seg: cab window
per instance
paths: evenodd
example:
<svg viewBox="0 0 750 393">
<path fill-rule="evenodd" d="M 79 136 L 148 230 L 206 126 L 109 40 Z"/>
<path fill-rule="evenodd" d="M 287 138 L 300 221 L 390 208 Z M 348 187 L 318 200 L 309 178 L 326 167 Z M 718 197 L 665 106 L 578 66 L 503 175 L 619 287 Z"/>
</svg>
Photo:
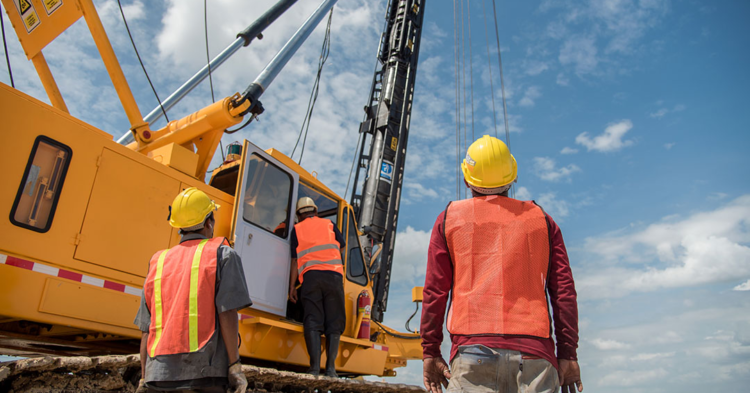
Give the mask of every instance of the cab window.
<svg viewBox="0 0 750 393">
<path fill-rule="evenodd" d="M 362 252 L 359 241 L 359 238 L 353 216 L 346 208 L 346 216 L 348 216 L 348 224 L 347 247 L 348 255 L 347 272 L 346 272 L 348 280 L 363 286 L 367 284 L 368 280 L 367 276 Z"/>
<path fill-rule="evenodd" d="M 61 191 L 72 155 L 72 150 L 67 146 L 44 136 L 38 136 L 33 146 L 10 215 L 11 222 L 15 225 L 38 232 L 47 232 L 51 226 Z"/>
<path fill-rule="evenodd" d="M 338 227 L 337 219 L 338 217 L 338 203 L 334 200 L 316 191 L 303 183 L 300 183 L 298 194 L 298 199 L 305 197 L 310 197 L 318 208 L 318 217 L 328 219 L 332 221 L 334 225 Z"/>
<path fill-rule="evenodd" d="M 244 195 L 243 208 L 243 219 L 250 223 L 276 235 L 281 238 L 286 238 L 288 233 L 290 213 L 289 208 L 292 195 L 292 177 L 281 169 L 254 153 L 248 157 L 246 190 Z"/>
</svg>

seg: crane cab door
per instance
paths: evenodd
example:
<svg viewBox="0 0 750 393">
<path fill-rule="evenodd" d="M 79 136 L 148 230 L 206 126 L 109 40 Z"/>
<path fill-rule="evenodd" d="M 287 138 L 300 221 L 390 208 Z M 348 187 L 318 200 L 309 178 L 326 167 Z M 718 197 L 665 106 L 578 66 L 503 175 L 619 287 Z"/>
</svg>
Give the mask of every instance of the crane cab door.
<svg viewBox="0 0 750 393">
<path fill-rule="evenodd" d="M 240 179 L 236 192 L 232 228 L 234 239 L 234 249 L 241 257 L 250 296 L 253 302 L 253 308 L 285 317 L 289 282 L 290 256 L 290 234 L 294 219 L 294 208 L 297 198 L 299 179 L 297 174 L 250 142 L 245 141 L 240 168 Z"/>
</svg>

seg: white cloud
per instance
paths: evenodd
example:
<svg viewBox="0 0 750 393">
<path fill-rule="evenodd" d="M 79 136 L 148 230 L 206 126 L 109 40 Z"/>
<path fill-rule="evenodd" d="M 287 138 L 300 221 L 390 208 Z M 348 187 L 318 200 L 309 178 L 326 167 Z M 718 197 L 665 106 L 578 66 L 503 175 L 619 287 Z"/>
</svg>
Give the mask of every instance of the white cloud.
<svg viewBox="0 0 750 393">
<path fill-rule="evenodd" d="M 649 116 L 653 118 L 661 118 L 665 116 L 669 111 L 669 110 L 665 108 L 662 108 L 657 111 L 650 114 Z"/>
<path fill-rule="evenodd" d="M 423 285 L 426 268 L 427 256 L 427 251 L 431 235 L 431 231 L 427 231 L 415 230 L 412 226 L 407 226 L 405 230 L 401 231 L 397 234 L 397 239 L 394 254 L 393 269 L 391 277 L 393 283 L 405 283 L 409 285 Z"/>
<path fill-rule="evenodd" d="M 539 86 L 532 86 L 527 88 L 523 97 L 518 104 L 523 107 L 533 107 L 535 104 L 535 100 L 541 97 L 541 92 Z"/>
<path fill-rule="evenodd" d="M 578 149 L 572 148 L 566 146 L 559 152 L 562 154 L 574 154 L 578 153 Z"/>
<path fill-rule="evenodd" d="M 733 281 L 740 277 L 750 277 L 750 195 L 745 195 L 716 210 L 694 214 L 680 221 L 657 222 L 633 233 L 622 233 L 586 238 L 584 250 L 593 256 L 598 268 L 589 271 L 578 281 L 581 291 L 594 298 L 623 296 L 628 293 L 651 291 L 661 288 L 672 288 Z"/>
<path fill-rule="evenodd" d="M 569 78 L 562 73 L 559 73 L 556 78 L 556 83 L 561 86 L 568 86 L 569 84 Z"/>
<path fill-rule="evenodd" d="M 593 139 L 589 137 L 587 132 L 583 132 L 576 137 L 576 143 L 585 146 L 588 151 L 595 150 L 595 151 L 604 152 L 616 151 L 635 143 L 631 140 L 623 140 L 624 135 L 634 126 L 630 120 L 626 119 L 619 122 L 609 124 L 605 129 L 604 133 L 596 136 Z"/>
<path fill-rule="evenodd" d="M 569 164 L 568 166 L 557 168 L 554 159 L 547 157 L 534 157 L 534 170 L 537 176 L 538 176 L 543 180 L 556 182 L 558 181 L 565 180 L 569 181 L 572 174 L 576 172 L 580 172 L 581 170 L 576 164 Z"/>
<path fill-rule="evenodd" d="M 619 350 L 631 348 L 631 344 L 624 343 L 614 340 L 608 339 L 597 338 L 589 341 L 598 349 L 601 350 Z"/>
<path fill-rule="evenodd" d="M 706 199 L 712 201 L 717 201 L 725 199 L 728 197 L 728 194 L 720 192 L 714 192 L 710 194 Z"/>
<path fill-rule="evenodd" d="M 750 278 L 749 280 L 741 284 L 734 287 L 733 290 L 738 291 L 750 291 Z"/>
<path fill-rule="evenodd" d="M 532 199 L 532 195 L 530 191 L 525 187 L 518 187 L 515 194 L 516 199 L 521 200 L 530 200 Z"/>
<path fill-rule="evenodd" d="M 672 109 L 666 108 L 661 108 L 656 111 L 649 114 L 650 117 L 655 118 L 661 119 L 662 118 L 666 115 L 670 113 L 674 113 L 684 111 L 686 108 L 686 106 L 682 104 L 676 104 Z M 661 105 L 664 103 L 660 101 L 656 104 Z"/>
<path fill-rule="evenodd" d="M 437 198 L 438 194 L 434 189 L 428 188 L 421 184 L 416 182 L 410 182 L 403 185 L 406 190 L 408 199 L 412 202 L 417 202 L 421 201 L 425 199 Z"/>
<path fill-rule="evenodd" d="M 640 385 L 650 381 L 662 379 L 669 374 L 664 368 L 656 368 L 658 369 L 638 370 L 633 371 L 627 370 L 621 370 L 613 372 L 610 374 L 599 380 L 598 386 L 611 386 L 616 387 Z"/>
<path fill-rule="evenodd" d="M 532 76 L 537 75 L 545 71 L 550 68 L 546 62 L 535 60 L 531 61 L 525 61 L 523 65 L 524 71 L 528 75 Z"/>
<path fill-rule="evenodd" d="M 665 149 L 669 150 L 677 144 L 673 142 L 672 143 L 668 143 L 664 144 Z"/>
<path fill-rule="evenodd" d="M 675 352 L 668 352 L 666 353 L 644 353 L 636 355 L 631 359 L 634 361 L 646 361 L 670 358 L 675 356 Z"/>
<path fill-rule="evenodd" d="M 552 42 L 560 47 L 558 59 L 562 65 L 572 67 L 578 76 L 612 74 L 628 69 L 629 65 L 624 61 L 626 57 L 640 54 L 645 46 L 643 40 L 649 31 L 658 27 L 669 9 L 668 0 L 608 0 L 606 1 L 544 1 L 538 9 L 542 12 L 555 12 L 544 30 L 533 36 L 534 41 L 530 45 L 541 45 L 545 42 Z"/>
<path fill-rule="evenodd" d="M 595 70 L 599 62 L 597 55 L 597 50 L 594 39 L 590 37 L 583 37 L 580 36 L 567 39 L 561 48 L 560 53 L 558 58 L 561 64 L 566 65 L 572 65 L 578 75 L 588 74 Z"/>
<path fill-rule="evenodd" d="M 569 215 L 569 207 L 567 202 L 563 200 L 557 199 L 555 193 L 546 193 L 541 195 L 540 195 L 537 201 L 541 207 L 555 219 L 561 218 L 565 217 Z"/>
</svg>

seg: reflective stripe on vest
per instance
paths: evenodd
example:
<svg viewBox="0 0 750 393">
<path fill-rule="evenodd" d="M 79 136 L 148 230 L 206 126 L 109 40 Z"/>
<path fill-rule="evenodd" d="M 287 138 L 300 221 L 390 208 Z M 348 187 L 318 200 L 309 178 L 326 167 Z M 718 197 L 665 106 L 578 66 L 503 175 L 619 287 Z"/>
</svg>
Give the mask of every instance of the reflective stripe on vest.
<svg viewBox="0 0 750 393">
<path fill-rule="evenodd" d="M 483 196 L 451 203 L 446 211 L 445 224 L 445 235 L 453 266 L 454 273 L 451 304 L 448 315 L 447 328 L 451 334 L 468 335 L 497 334 L 526 335 L 547 338 L 550 334 L 550 320 L 546 292 L 546 284 L 549 262 L 549 237 L 545 214 L 540 207 L 531 202 L 524 202 L 502 196 Z"/>
<path fill-rule="evenodd" d="M 337 241 L 333 227 L 333 223 L 329 220 L 313 216 L 306 219 L 295 225 L 296 236 L 298 241 L 297 252 L 297 260 L 298 272 L 300 283 L 303 281 L 303 274 L 308 271 L 312 270 L 333 271 L 343 275 L 343 264 L 341 260 L 340 247 Z"/>
<path fill-rule="evenodd" d="M 158 252 L 152 257 L 148 276 L 144 288 L 147 304 L 152 311 L 148 343 L 149 357 L 155 356 L 194 352 L 202 348 L 214 334 L 216 322 L 215 293 L 218 248 L 227 241 L 223 238 L 186 241 L 171 249 Z"/>
</svg>

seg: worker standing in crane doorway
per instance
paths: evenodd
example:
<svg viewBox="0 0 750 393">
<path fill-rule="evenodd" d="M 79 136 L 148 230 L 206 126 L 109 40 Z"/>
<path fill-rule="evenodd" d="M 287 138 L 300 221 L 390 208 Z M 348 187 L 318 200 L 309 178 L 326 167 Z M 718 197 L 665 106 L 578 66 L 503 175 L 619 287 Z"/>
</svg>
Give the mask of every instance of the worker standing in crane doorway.
<svg viewBox="0 0 750 393">
<path fill-rule="evenodd" d="M 181 242 L 175 247 L 155 253 L 151 259 L 139 310 L 134 323 L 143 331 L 140 349 L 142 376 L 136 393 L 174 391 L 213 393 L 224 392 L 245 393 L 247 381 L 241 369 L 238 347 L 238 310 L 251 305 L 241 260 L 224 237 L 213 238 L 215 222 L 213 212 L 219 208 L 204 192 L 192 187 L 181 192 L 174 200 L 170 209 L 169 225 L 180 230 Z"/>
<path fill-rule="evenodd" d="M 301 284 L 300 295 L 304 314 L 303 318 L 304 336 L 310 360 L 309 373 L 316 376 L 320 374 L 321 334 L 326 334 L 326 360 L 325 375 L 336 378 L 335 364 L 340 338 L 346 325 L 345 303 L 343 285 L 343 265 L 340 250 L 345 248 L 345 240 L 342 234 L 330 220 L 317 217 L 317 207 L 310 197 L 299 198 L 296 209 L 299 221 L 292 229 L 290 287 L 289 298 L 293 303 L 297 302 L 296 282 L 298 277 Z"/>
<path fill-rule="evenodd" d="M 421 324 L 423 344 L 423 374 L 425 387 L 432 393 L 442 392 L 442 386 L 449 392 L 556 392 L 560 385 L 564 393 L 583 391 L 576 351 L 578 343 L 578 320 L 576 292 L 566 250 L 559 226 L 535 203 L 508 198 L 508 191 L 517 177 L 517 164 L 506 145 L 498 139 L 485 135 L 470 146 L 461 167 L 465 181 L 474 198 L 452 202 L 438 217 L 433 228 L 429 247 Z M 446 305 L 451 300 L 447 318 L 447 329 L 451 335 L 451 367 L 443 360 L 440 349 Z M 556 354 L 547 300 L 551 303 L 557 349 Z"/>
</svg>

